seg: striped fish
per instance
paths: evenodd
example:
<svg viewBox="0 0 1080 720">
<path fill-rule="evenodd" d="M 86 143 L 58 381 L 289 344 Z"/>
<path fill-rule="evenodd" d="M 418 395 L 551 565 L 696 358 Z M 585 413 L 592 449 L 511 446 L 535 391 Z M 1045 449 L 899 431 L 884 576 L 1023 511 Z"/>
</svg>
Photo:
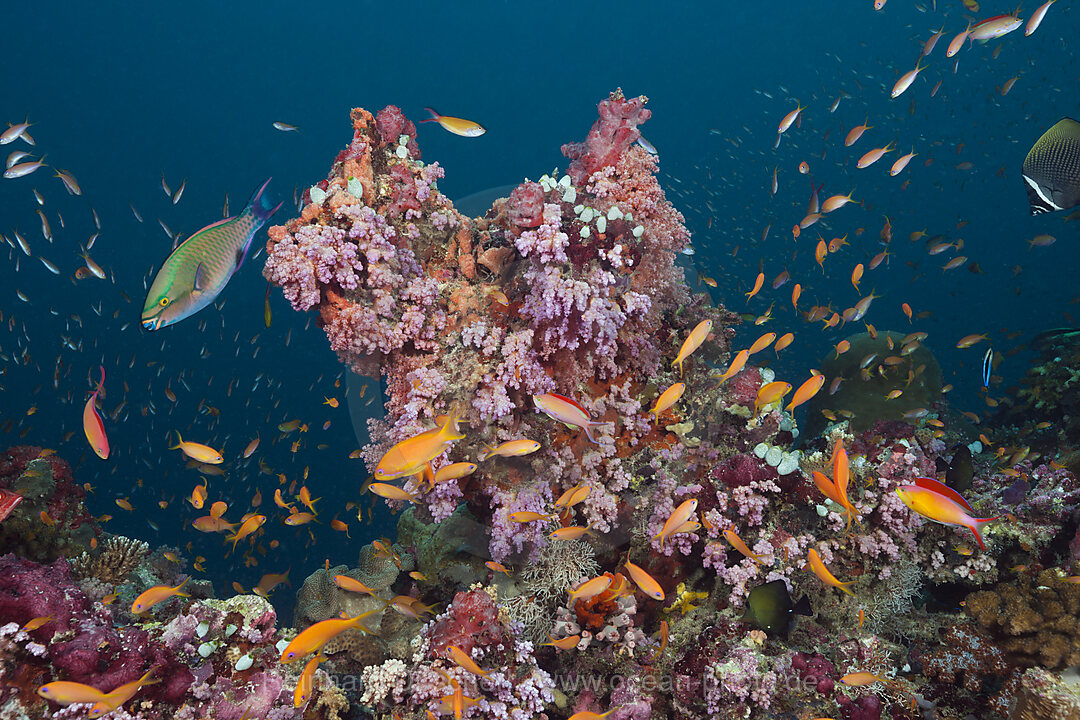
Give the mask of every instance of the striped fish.
<svg viewBox="0 0 1080 720">
<path fill-rule="evenodd" d="M 1032 147 L 1023 164 L 1022 175 L 1027 187 L 1031 215 L 1068 209 L 1080 205 L 1080 122 L 1066 117 L 1047 130 Z"/>
<path fill-rule="evenodd" d="M 143 328 L 152 331 L 179 322 L 214 302 L 244 261 L 256 233 L 282 205 L 271 206 L 268 198 L 264 194 L 270 178 L 255 191 L 244 210 L 239 215 L 216 222 L 197 231 L 173 251 L 158 272 L 148 292 L 141 318 Z"/>
</svg>

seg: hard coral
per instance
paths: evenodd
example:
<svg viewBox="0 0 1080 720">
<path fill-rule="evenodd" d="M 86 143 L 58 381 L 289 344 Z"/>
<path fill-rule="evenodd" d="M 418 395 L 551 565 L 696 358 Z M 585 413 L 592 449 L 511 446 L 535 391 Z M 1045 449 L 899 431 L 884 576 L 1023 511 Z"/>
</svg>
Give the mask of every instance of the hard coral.
<svg viewBox="0 0 1080 720">
<path fill-rule="evenodd" d="M 1034 577 L 1022 574 L 1013 582 L 999 584 L 991 590 L 972 593 L 966 598 L 965 611 L 993 636 L 1012 662 L 1025 667 L 1040 666 L 1051 669 L 1080 664 L 1080 585 L 1070 581 L 1054 569 L 1046 569 Z"/>
<path fill-rule="evenodd" d="M 149 545 L 143 541 L 122 536 L 109 536 L 93 553 L 85 552 L 70 561 L 72 574 L 78 579 L 93 578 L 103 582 L 115 585 L 126 580 L 128 576 L 149 555 Z"/>
</svg>

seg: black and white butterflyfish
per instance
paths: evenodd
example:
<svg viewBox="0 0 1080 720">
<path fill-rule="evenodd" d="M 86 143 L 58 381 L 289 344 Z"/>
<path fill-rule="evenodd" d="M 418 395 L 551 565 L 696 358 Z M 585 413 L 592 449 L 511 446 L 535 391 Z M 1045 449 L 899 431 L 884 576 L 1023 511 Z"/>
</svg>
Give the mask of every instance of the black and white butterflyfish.
<svg viewBox="0 0 1080 720">
<path fill-rule="evenodd" d="M 1032 147 L 1023 163 L 1022 174 L 1027 187 L 1031 215 L 1063 210 L 1080 205 L 1080 122 L 1067 117 L 1059 121 L 1044 133 Z"/>
</svg>

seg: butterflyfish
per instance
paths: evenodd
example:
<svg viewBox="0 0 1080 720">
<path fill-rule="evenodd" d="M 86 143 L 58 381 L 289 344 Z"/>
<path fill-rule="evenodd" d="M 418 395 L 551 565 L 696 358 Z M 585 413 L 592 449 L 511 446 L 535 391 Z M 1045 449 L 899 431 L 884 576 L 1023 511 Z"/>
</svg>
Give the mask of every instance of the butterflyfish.
<svg viewBox="0 0 1080 720">
<path fill-rule="evenodd" d="M 1031 215 L 1068 209 L 1080 205 L 1080 122 L 1066 117 L 1047 130 L 1034 144 L 1025 159 L 1022 168 L 1022 175 L 1027 187 Z"/>
</svg>

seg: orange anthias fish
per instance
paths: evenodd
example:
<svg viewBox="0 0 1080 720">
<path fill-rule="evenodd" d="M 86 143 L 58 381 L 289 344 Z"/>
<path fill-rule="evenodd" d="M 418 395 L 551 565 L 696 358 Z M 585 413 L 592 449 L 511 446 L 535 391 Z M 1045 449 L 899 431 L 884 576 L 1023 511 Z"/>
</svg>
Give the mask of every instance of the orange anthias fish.
<svg viewBox="0 0 1080 720">
<path fill-rule="evenodd" d="M 294 707 L 298 708 L 302 706 L 310 696 L 314 685 L 314 676 L 319 664 L 326 659 L 320 652 L 310 659 L 305 666 L 298 680 L 294 693 Z"/>
<path fill-rule="evenodd" d="M 759 389 L 755 403 L 754 412 L 755 416 L 759 415 L 762 410 L 770 407 L 780 402 L 785 395 L 791 390 L 791 384 L 784 381 L 775 381 L 766 384 Z"/>
<path fill-rule="evenodd" d="M 94 451 L 102 460 L 109 457 L 110 449 L 103 422 L 96 405 L 98 396 L 102 389 L 105 378 L 105 372 L 103 366 L 99 366 L 101 373 L 101 378 L 97 387 L 85 404 L 83 412 L 83 429 L 89 443 Z"/>
<path fill-rule="evenodd" d="M 374 475 L 377 480 L 385 482 L 403 477 L 415 475 L 423 471 L 426 466 L 443 452 L 453 442 L 465 437 L 457 428 L 457 414 L 451 414 L 440 427 L 420 433 L 396 444 L 380 459 Z"/>
<path fill-rule="evenodd" d="M 744 367 L 750 355 L 748 348 L 740 351 L 736 355 L 728 369 L 722 375 L 717 378 L 720 383 L 722 383 L 740 372 Z"/>
<path fill-rule="evenodd" d="M 480 700 L 465 695 L 461 686 L 457 680 L 448 676 L 444 671 L 440 670 L 438 671 L 447 679 L 450 684 L 452 689 L 450 694 L 442 697 L 439 710 L 441 714 L 453 714 L 456 720 L 461 720 L 466 709 L 478 703 Z"/>
<path fill-rule="evenodd" d="M 578 600 L 587 600 L 600 594 L 607 590 L 614 581 L 614 577 L 609 573 L 604 574 L 593 578 L 583 583 L 576 588 L 568 590 L 569 596 L 569 605 L 572 606 Z"/>
<path fill-rule="evenodd" d="M 711 332 L 713 323 L 711 319 L 707 319 L 699 322 L 684 341 L 672 365 L 679 367 L 681 377 L 683 373 L 683 363 L 687 357 L 693 353 L 705 340 Z"/>
<path fill-rule="evenodd" d="M 480 460 L 483 461 L 493 457 L 515 457 L 530 454 L 541 448 L 538 442 L 528 439 L 518 439 L 504 442 L 495 447 L 487 447 L 481 455 Z"/>
<path fill-rule="evenodd" d="M 649 414 L 653 415 L 656 421 L 659 421 L 660 415 L 675 404 L 682 396 L 685 390 L 685 384 L 680 382 L 672 385 L 665 390 L 657 399 L 653 407 L 649 410 Z"/>
<path fill-rule="evenodd" d="M 189 597 L 188 594 L 181 592 L 181 589 L 190 578 L 186 578 L 177 587 L 171 587 L 162 585 L 152 587 L 142 593 L 136 598 L 131 607 L 131 612 L 137 614 L 145 612 L 155 605 L 175 596 L 180 597 Z"/>
<path fill-rule="evenodd" d="M 760 564 L 763 564 L 763 558 L 764 556 L 754 553 L 738 535 L 735 531 L 733 527 L 729 527 L 722 532 L 726 540 L 737 550 L 742 554 Z"/>
<path fill-rule="evenodd" d="M 38 688 L 37 693 L 41 697 L 60 705 L 65 706 L 75 703 L 95 703 L 105 699 L 106 693 L 82 683 L 67 681 L 56 681 L 44 685 Z"/>
<path fill-rule="evenodd" d="M 813 573 L 826 584 L 838 588 L 849 595 L 855 595 L 847 586 L 855 583 L 855 581 L 843 582 L 839 581 L 826 567 L 815 549 L 811 548 L 808 553 L 808 564 Z"/>
<path fill-rule="evenodd" d="M 479 667 L 479 666 L 466 651 L 454 645 L 449 645 L 447 649 L 449 657 L 458 665 L 469 672 L 473 674 L 485 677 L 489 676 L 491 671 L 486 671 Z"/>
<path fill-rule="evenodd" d="M 475 463 L 467 462 L 458 462 L 443 466 L 436 471 L 432 480 L 432 485 L 437 485 L 442 482 L 458 479 L 470 475 L 477 470 L 477 466 Z"/>
<path fill-rule="evenodd" d="M 624 564 L 631 578 L 636 586 L 646 595 L 654 599 L 662 602 L 665 598 L 665 594 L 662 588 L 657 581 L 642 568 L 626 560 Z"/>
<path fill-rule="evenodd" d="M 376 592 L 365 584 L 346 575 L 335 575 L 333 579 L 337 586 L 347 591 L 363 593 L 370 595 L 375 596 Z"/>
<path fill-rule="evenodd" d="M 182 436 L 177 432 L 178 440 L 178 444 L 169 448 L 170 450 L 179 449 L 190 458 L 202 463 L 214 465 L 223 463 L 223 458 L 219 452 L 208 446 L 198 443 L 187 441 L 183 441 Z"/>
<path fill-rule="evenodd" d="M 294 661 L 310 653 L 318 651 L 327 642 L 334 637 L 349 629 L 359 629 L 368 634 L 374 634 L 361 621 L 378 610 L 372 610 L 350 618 L 333 618 L 316 623 L 302 631 L 284 648 L 280 659 L 281 663 L 286 664 Z"/>
<path fill-rule="evenodd" d="M 668 537 L 676 533 L 693 517 L 698 505 L 698 500 L 694 498 L 685 501 L 673 510 L 671 514 L 664 524 L 661 530 L 653 539 L 659 539 L 662 551 L 665 542 Z"/>
<path fill-rule="evenodd" d="M 812 376 L 803 383 L 795 392 L 792 399 L 785 409 L 789 411 L 808 401 L 818 393 L 823 385 L 825 380 L 825 376 L 819 373 Z"/>
<path fill-rule="evenodd" d="M 947 525 L 965 527 L 973 532 L 981 549 L 985 550 L 985 544 L 979 530 L 979 526 L 996 520 L 1000 517 L 982 518 L 973 517 L 974 512 L 969 504 L 954 490 L 930 478 L 916 478 L 915 485 L 901 485 L 896 491 L 901 500 L 914 512 L 932 521 Z"/>
<path fill-rule="evenodd" d="M 227 542 L 231 540 L 233 542 L 233 546 L 230 552 L 234 551 L 239 540 L 249 536 L 261 527 L 266 521 L 265 515 L 253 515 L 244 520 L 244 521 L 236 532 L 232 535 L 227 536 L 225 540 Z"/>
<path fill-rule="evenodd" d="M 86 717 L 96 718 L 118 709 L 129 700 L 145 685 L 160 682 L 156 680 L 150 680 L 150 676 L 158 669 L 154 667 L 137 680 L 119 686 L 96 702 Z"/>
</svg>

